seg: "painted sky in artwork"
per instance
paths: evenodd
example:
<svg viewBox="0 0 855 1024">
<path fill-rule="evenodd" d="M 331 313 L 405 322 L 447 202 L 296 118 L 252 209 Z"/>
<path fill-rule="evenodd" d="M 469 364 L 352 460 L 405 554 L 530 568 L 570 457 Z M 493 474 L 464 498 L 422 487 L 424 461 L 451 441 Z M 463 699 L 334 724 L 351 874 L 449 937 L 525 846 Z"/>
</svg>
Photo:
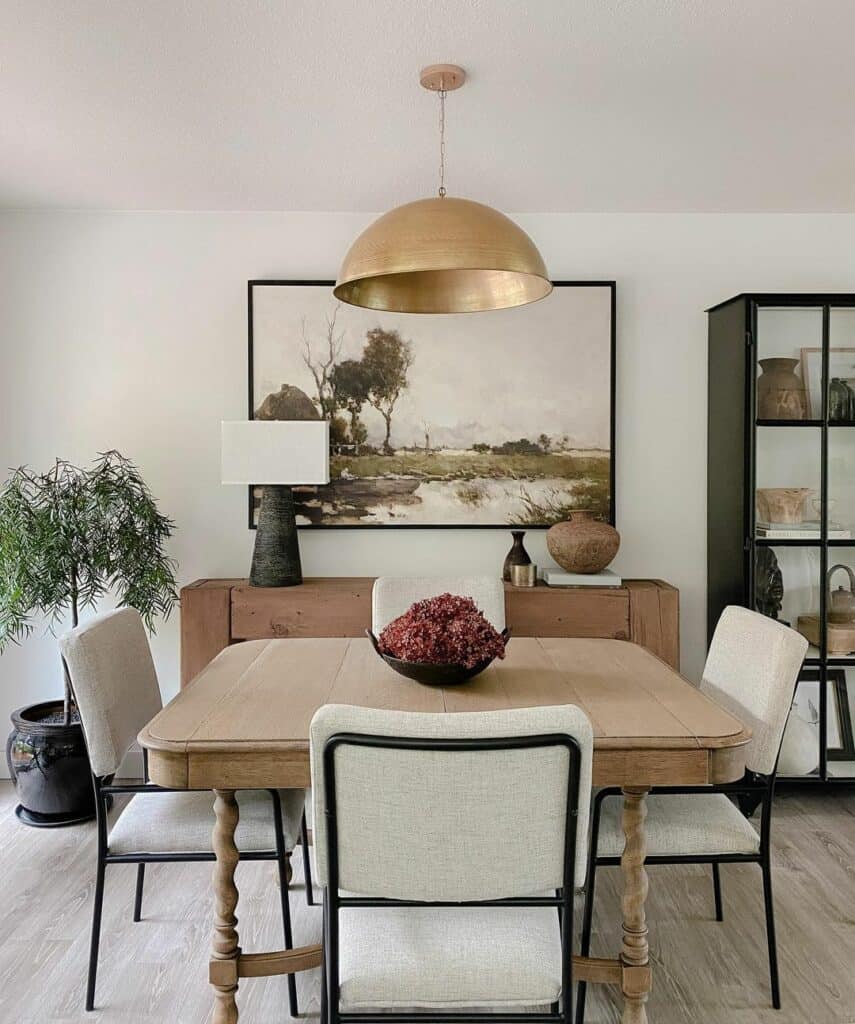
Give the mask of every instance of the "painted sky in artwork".
<svg viewBox="0 0 855 1024">
<path fill-rule="evenodd" d="M 395 407 L 392 425 L 392 446 L 423 445 L 427 422 L 433 446 L 468 449 L 474 442 L 495 445 L 523 437 L 535 439 L 541 434 L 569 438 L 571 448 L 610 448 L 610 289 L 603 287 L 556 287 L 547 299 L 515 309 L 462 315 L 436 316 L 380 313 L 339 304 L 336 333 L 344 332 L 339 359 L 360 358 L 367 330 L 377 326 L 399 330 L 403 338 L 412 342 L 414 361 L 409 373 L 409 387 Z M 316 286 L 256 286 L 253 291 L 255 404 L 287 382 L 315 396 L 313 380 L 302 359 L 304 331 L 316 355 L 325 350 L 326 318 L 337 306 L 330 289 Z M 366 405 L 362 417 L 371 444 L 383 442 L 383 423 L 381 415 Z"/>
</svg>

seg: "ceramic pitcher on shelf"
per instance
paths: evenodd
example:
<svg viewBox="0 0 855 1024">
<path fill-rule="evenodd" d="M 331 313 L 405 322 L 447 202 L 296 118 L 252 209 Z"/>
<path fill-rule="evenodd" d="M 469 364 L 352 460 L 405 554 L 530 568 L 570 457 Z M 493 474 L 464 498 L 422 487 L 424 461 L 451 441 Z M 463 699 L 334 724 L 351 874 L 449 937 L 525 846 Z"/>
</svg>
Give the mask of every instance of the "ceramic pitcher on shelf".
<svg viewBox="0 0 855 1024">
<path fill-rule="evenodd" d="M 855 623 L 855 574 L 849 566 L 842 564 L 837 564 L 830 569 L 827 576 L 827 617 L 829 622 L 837 624 L 846 624 Z M 832 577 L 838 570 L 843 570 L 848 574 L 849 582 L 849 590 L 842 585 L 832 592 L 831 587 Z"/>
</svg>

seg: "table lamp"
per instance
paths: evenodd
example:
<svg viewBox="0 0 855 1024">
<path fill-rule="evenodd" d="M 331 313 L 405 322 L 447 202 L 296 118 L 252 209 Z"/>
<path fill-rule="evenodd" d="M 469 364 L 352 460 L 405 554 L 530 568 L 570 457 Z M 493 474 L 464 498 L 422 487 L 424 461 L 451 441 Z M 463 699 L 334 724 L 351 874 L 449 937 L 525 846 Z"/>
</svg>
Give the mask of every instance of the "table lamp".
<svg viewBox="0 0 855 1024">
<path fill-rule="evenodd" d="M 246 421 L 222 422 L 221 447 L 221 477 L 224 484 L 261 485 L 262 495 L 250 575 L 250 585 L 261 587 L 284 587 L 302 584 L 302 575 L 292 486 L 329 483 L 329 421 L 287 421 L 251 420 Z"/>
</svg>

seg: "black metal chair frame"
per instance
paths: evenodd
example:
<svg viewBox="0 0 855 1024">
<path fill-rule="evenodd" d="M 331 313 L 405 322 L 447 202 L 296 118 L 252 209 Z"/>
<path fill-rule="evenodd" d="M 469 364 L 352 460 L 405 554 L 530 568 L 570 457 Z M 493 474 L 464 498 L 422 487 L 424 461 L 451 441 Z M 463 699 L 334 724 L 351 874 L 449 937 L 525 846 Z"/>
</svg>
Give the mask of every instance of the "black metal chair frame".
<svg viewBox="0 0 855 1024">
<path fill-rule="evenodd" d="M 142 853 L 110 854 L 108 842 L 108 812 L 115 794 L 150 794 L 189 791 L 171 789 L 149 783 L 147 754 L 144 750 L 144 783 L 113 785 L 113 775 L 104 777 L 92 776 L 95 795 L 96 819 L 98 837 L 97 866 L 85 1007 L 86 1011 L 93 1011 L 94 1005 L 106 866 L 113 864 L 137 864 L 137 871 L 133 917 L 134 922 L 140 922 L 146 863 L 213 862 L 216 858 L 212 850 L 182 853 Z M 272 860 L 277 862 L 285 948 L 294 948 L 290 915 L 288 870 L 291 854 L 285 848 L 280 795 L 276 789 L 268 789 L 272 807 L 275 841 L 275 849 L 267 851 L 240 852 L 240 861 Z M 311 882 L 307 844 L 305 812 L 300 826 L 307 890 L 307 901 L 311 903 Z M 295 977 L 288 975 L 289 1008 L 292 1016 L 298 1015 Z"/>
<path fill-rule="evenodd" d="M 750 818 L 758 806 L 762 807 L 759 851 L 751 854 L 685 855 L 652 855 L 645 858 L 645 866 L 664 864 L 708 864 L 712 866 L 715 915 L 717 921 L 724 920 L 719 865 L 733 863 L 757 863 L 762 871 L 771 991 L 773 1007 L 778 1010 L 781 1006 L 772 889 L 770 851 L 771 817 L 777 766 L 769 776 L 749 771 L 738 782 L 701 787 L 683 786 L 652 787 L 648 795 L 667 794 L 698 794 L 715 793 L 735 796 L 741 811 Z M 621 788 L 609 787 L 599 791 L 593 800 L 591 841 L 585 887 L 585 898 L 581 937 L 581 956 L 589 956 L 590 948 L 596 869 L 600 866 L 616 866 L 621 864 L 620 857 L 597 857 L 602 802 L 608 798 L 622 795 Z M 576 1002 L 576 1024 L 583 1024 L 586 995 L 586 982 L 579 981 Z"/>
<path fill-rule="evenodd" d="M 424 1024 L 425 1020 L 437 1024 L 545 1024 L 554 1022 L 571 1023 L 573 1003 L 572 966 L 573 902 L 581 755 L 577 740 L 566 734 L 543 734 L 527 736 L 474 739 L 434 739 L 380 736 L 355 733 L 339 733 L 328 738 L 323 749 L 327 834 L 328 879 L 323 902 L 323 951 L 321 1024 Z M 390 749 L 451 752 L 523 749 L 556 746 L 566 747 L 569 757 L 568 782 L 564 842 L 563 887 L 552 897 L 511 898 L 481 901 L 414 901 L 365 897 L 340 897 L 335 775 L 335 751 L 343 745 Z M 562 1001 L 552 1004 L 550 1013 L 476 1013 L 427 1011 L 416 1013 L 386 1012 L 342 1012 L 339 1007 L 339 911 L 346 907 L 378 908 L 387 906 L 476 908 L 481 907 L 556 907 L 559 917 L 562 953 Z"/>
</svg>

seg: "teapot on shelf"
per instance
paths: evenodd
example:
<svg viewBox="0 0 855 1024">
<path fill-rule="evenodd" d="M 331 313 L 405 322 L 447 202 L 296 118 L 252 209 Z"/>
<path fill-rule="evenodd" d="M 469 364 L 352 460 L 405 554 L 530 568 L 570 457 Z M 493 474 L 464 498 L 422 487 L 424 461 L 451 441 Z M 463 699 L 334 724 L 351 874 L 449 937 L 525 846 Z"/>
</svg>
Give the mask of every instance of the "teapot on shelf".
<svg viewBox="0 0 855 1024">
<path fill-rule="evenodd" d="M 827 618 L 830 623 L 843 624 L 855 623 L 855 574 L 849 566 L 842 564 L 837 564 L 830 569 L 827 575 L 827 587 L 826 591 L 827 609 Z M 831 588 L 831 582 L 833 574 L 842 568 L 849 576 L 849 590 L 842 585 L 832 592 Z"/>
</svg>

